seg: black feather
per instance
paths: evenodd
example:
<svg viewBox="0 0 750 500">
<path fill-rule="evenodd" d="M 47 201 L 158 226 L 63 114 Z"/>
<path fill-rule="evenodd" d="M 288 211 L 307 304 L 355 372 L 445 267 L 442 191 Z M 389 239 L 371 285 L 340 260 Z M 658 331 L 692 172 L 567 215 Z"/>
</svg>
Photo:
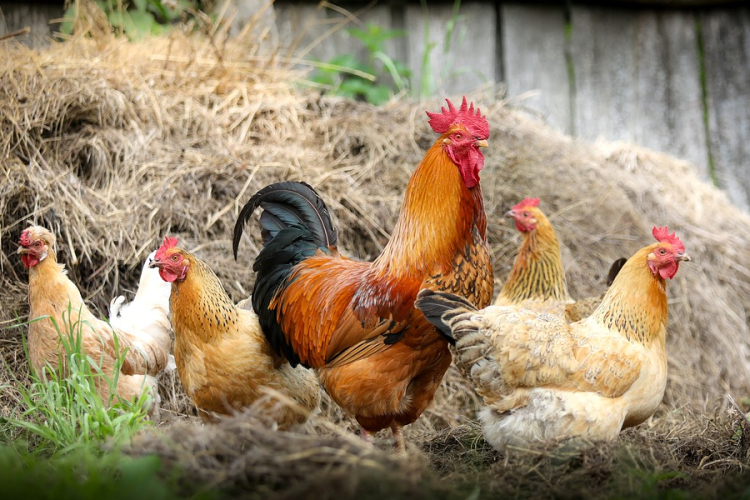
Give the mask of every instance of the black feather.
<svg viewBox="0 0 750 500">
<path fill-rule="evenodd" d="M 455 338 L 452 332 L 451 320 L 462 313 L 477 311 L 475 305 L 465 298 L 448 292 L 436 291 L 426 289 L 422 289 L 418 294 L 415 303 L 415 307 L 423 313 L 428 321 L 432 324 L 448 339 L 455 344 Z"/>
<path fill-rule="evenodd" d="M 236 260 L 239 243 L 245 225 L 256 208 L 260 206 L 276 218 L 266 218 L 266 225 L 262 219 L 260 224 L 269 234 L 272 239 L 279 230 L 277 220 L 288 226 L 296 222 L 306 226 L 313 235 L 318 246 L 329 248 L 337 246 L 337 232 L 333 224 L 328 210 L 325 204 L 312 187 L 305 183 L 287 181 L 273 184 L 266 187 L 257 192 L 245 205 L 241 211 L 235 225 L 233 237 L 233 253 Z"/>
<path fill-rule="evenodd" d="M 256 208 L 261 207 L 263 211 L 260 218 L 261 232 L 264 245 L 252 266 L 257 275 L 252 297 L 252 304 L 264 333 L 272 347 L 278 354 L 283 355 L 293 367 L 300 363 L 300 359 L 288 342 L 277 317 L 277 312 L 268 308 L 277 293 L 291 282 L 291 274 L 295 266 L 320 250 L 328 252 L 334 249 L 337 243 L 337 233 L 325 204 L 311 186 L 298 182 L 280 182 L 266 187 L 257 192 L 242 209 L 235 225 L 233 239 L 233 252 L 236 260 L 239 242 L 247 222 Z"/>
<path fill-rule="evenodd" d="M 627 260 L 626 258 L 620 258 L 613 262 L 608 273 L 607 284 L 608 287 L 611 286 L 617 276 Z"/>
</svg>

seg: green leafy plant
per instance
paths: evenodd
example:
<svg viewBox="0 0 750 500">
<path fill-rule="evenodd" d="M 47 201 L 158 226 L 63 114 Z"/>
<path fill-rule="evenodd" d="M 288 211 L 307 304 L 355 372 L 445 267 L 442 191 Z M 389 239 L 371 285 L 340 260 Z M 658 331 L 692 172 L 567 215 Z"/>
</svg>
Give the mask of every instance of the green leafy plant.
<svg viewBox="0 0 750 500">
<path fill-rule="evenodd" d="M 339 55 L 331 59 L 326 63 L 318 63 L 318 69 L 311 79 L 314 83 L 331 89 L 331 93 L 354 99 L 360 99 L 378 105 L 390 99 L 394 90 L 383 82 L 385 75 L 390 75 L 397 92 L 404 92 L 408 90 L 411 73 L 403 63 L 394 60 L 384 52 L 384 45 L 387 40 L 405 35 L 402 30 L 387 30 L 369 23 L 364 29 L 350 28 L 346 31 L 363 44 L 367 52 L 366 60 L 361 60 L 352 54 Z"/>
<path fill-rule="evenodd" d="M 22 441 L 33 447 L 35 452 L 47 455 L 66 454 L 73 450 L 103 443 L 108 440 L 111 444 L 127 442 L 131 436 L 150 424 L 147 418 L 148 397 L 145 390 L 135 401 L 121 400 L 116 394 L 117 378 L 126 353 L 121 351 L 115 334 L 115 352 L 114 375 L 110 376 L 98 370 L 100 360 L 93 359 L 85 353 L 82 347 L 82 336 L 87 324 L 81 321 L 71 321 L 71 309 L 63 313 L 63 325 L 59 325 L 52 319 L 60 339 L 62 349 L 57 369 L 47 365 L 43 377 L 32 372 L 28 388 L 11 373 L 25 410 L 18 415 L 2 419 L 5 436 L 20 436 Z M 110 394 L 109 401 L 102 401 L 96 386 L 103 383 L 108 386 Z M 48 321 L 47 316 L 33 321 Z"/>
<path fill-rule="evenodd" d="M 116 33 L 125 35 L 132 40 L 138 40 L 147 35 L 158 35 L 164 33 L 172 23 L 183 18 L 187 13 L 199 10 L 202 2 L 195 0 L 94 0 L 93 2 L 106 16 L 108 22 Z M 76 0 L 68 8 L 64 16 L 65 21 L 61 24 L 61 32 L 68 35 L 72 34 L 77 16 L 80 10 L 80 0 Z"/>
</svg>

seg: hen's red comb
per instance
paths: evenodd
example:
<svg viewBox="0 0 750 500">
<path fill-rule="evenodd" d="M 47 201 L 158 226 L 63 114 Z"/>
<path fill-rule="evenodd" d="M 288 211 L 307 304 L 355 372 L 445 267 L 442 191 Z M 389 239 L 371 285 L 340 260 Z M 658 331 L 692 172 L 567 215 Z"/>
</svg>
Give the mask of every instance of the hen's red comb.
<svg viewBox="0 0 750 500">
<path fill-rule="evenodd" d="M 461 107 L 457 110 L 450 100 L 446 99 L 448 110 L 441 106 L 441 113 L 434 113 L 426 111 L 429 118 L 429 124 L 436 133 L 442 134 L 448 131 L 452 125 L 458 123 L 464 125 L 472 134 L 480 139 L 484 140 L 489 137 L 489 126 L 485 117 L 481 115 L 479 108 L 475 110 L 472 102 L 469 106 L 464 95 Z"/>
<path fill-rule="evenodd" d="M 526 197 L 512 208 L 514 210 L 519 210 L 525 207 L 538 207 L 540 203 L 540 199 L 536 198 Z"/>
<path fill-rule="evenodd" d="M 155 255 L 155 259 L 159 260 L 163 258 L 168 250 L 177 246 L 178 241 L 177 238 L 173 238 L 165 236 L 162 246 L 158 249 Z"/>
<path fill-rule="evenodd" d="M 29 230 L 27 229 L 22 232 L 19 239 L 19 243 L 23 246 L 26 247 L 30 245 L 31 245 L 31 243 L 29 235 Z"/>
<path fill-rule="evenodd" d="M 667 226 L 661 228 L 654 226 L 652 232 L 653 235 L 657 241 L 662 242 L 667 242 L 671 244 L 678 252 L 684 252 L 685 248 L 679 237 L 677 237 L 675 232 L 670 234 Z"/>
</svg>

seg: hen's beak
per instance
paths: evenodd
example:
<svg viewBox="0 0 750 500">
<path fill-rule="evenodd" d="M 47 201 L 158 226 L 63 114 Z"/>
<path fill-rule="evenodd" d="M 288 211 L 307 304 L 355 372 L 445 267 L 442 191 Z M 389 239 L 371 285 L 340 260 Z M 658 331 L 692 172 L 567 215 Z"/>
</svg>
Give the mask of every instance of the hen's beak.
<svg viewBox="0 0 750 500">
<path fill-rule="evenodd" d="M 476 146 L 479 147 L 488 147 L 489 145 L 487 140 L 480 140 L 476 142 Z"/>
<path fill-rule="evenodd" d="M 149 268 L 160 268 L 160 266 L 161 262 L 159 260 L 155 259 L 150 259 L 149 266 Z"/>
<path fill-rule="evenodd" d="M 503 215 L 506 216 L 504 217 L 515 218 L 516 214 L 514 210 L 510 210 Z"/>
<path fill-rule="evenodd" d="M 19 246 L 18 251 L 17 249 L 17 254 L 27 254 L 31 252 L 32 251 L 28 248 L 23 246 Z"/>
<path fill-rule="evenodd" d="M 677 254 L 676 256 L 676 260 L 681 261 L 688 262 L 692 261 L 691 257 L 686 253 L 681 253 L 683 254 Z"/>
</svg>

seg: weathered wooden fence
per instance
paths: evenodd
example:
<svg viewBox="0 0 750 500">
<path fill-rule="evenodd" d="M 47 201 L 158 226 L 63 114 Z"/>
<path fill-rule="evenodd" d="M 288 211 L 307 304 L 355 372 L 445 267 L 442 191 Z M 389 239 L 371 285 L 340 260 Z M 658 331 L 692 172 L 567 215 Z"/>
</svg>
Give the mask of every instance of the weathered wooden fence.
<svg viewBox="0 0 750 500">
<path fill-rule="evenodd" d="M 404 29 L 405 35 L 386 44 L 389 55 L 409 66 L 417 83 L 427 70 L 439 93 L 456 94 L 493 82 L 504 82 L 508 98 L 562 132 L 588 140 L 626 140 L 688 160 L 698 166 L 706 177 L 726 189 L 733 201 L 747 210 L 750 206 L 750 12 L 749 4 L 694 7 L 609 6 L 560 2 L 556 4 L 470 1 L 462 3 L 456 17 L 453 2 L 404 3 L 344 5 L 345 11 L 323 4 L 275 1 L 280 39 L 288 44 L 295 41 L 297 50 L 324 61 L 335 55 L 362 49 L 362 44 L 340 28 L 329 36 L 322 36 L 350 19 L 348 25 L 371 23 L 390 29 Z M 426 68 L 422 62 L 428 50 L 432 64 Z"/>
<path fill-rule="evenodd" d="M 750 3 L 715 0 L 661 0 L 668 7 L 653 7 L 649 0 L 618 6 L 561 1 L 543 4 L 533 2 L 445 1 L 386 0 L 379 3 L 338 4 L 276 0 L 274 34 L 286 50 L 309 60 L 325 61 L 348 52 L 365 59 L 367 54 L 361 43 L 346 32 L 346 27 L 370 23 L 388 29 L 404 30 L 404 36 L 387 41 L 385 52 L 411 69 L 413 87 L 418 87 L 424 73 L 436 93 L 451 95 L 502 82 L 507 89 L 507 97 L 518 107 L 534 114 L 559 131 L 588 140 L 625 140 L 686 159 L 699 167 L 706 179 L 715 181 L 739 207 L 750 208 Z M 0 33 L 32 24 L 32 42 L 50 34 L 43 23 L 62 14 L 62 2 L 47 4 L 47 10 L 25 3 L 0 1 Z M 266 0 L 231 0 L 244 14 L 237 19 L 247 19 Z"/>
</svg>

